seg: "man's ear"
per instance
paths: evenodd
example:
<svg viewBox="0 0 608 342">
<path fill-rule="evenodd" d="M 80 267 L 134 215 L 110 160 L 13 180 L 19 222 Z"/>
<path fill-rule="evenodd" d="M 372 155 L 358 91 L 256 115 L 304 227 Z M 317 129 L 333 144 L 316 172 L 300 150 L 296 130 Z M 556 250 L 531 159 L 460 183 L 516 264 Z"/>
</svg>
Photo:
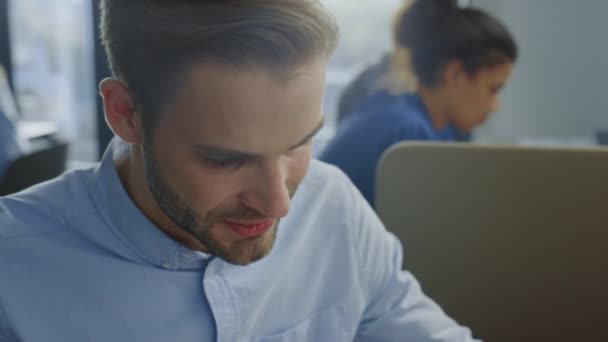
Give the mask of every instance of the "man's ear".
<svg viewBox="0 0 608 342">
<path fill-rule="evenodd" d="M 143 143 L 143 131 L 141 123 L 141 119 L 135 107 L 133 99 L 127 87 L 121 82 L 113 78 L 106 78 L 99 84 L 99 89 L 102 96 L 106 121 L 114 133 L 125 141 L 132 144 L 138 144 Z"/>
</svg>

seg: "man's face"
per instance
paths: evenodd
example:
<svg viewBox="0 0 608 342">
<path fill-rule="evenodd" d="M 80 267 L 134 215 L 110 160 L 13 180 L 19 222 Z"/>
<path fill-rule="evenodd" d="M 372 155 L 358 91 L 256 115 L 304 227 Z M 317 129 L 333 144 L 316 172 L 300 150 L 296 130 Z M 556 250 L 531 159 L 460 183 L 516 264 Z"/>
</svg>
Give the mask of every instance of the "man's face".
<svg viewBox="0 0 608 342">
<path fill-rule="evenodd" d="M 218 256 L 230 263 L 244 265 L 260 259 L 269 253 L 274 243 L 279 219 L 288 213 L 291 198 L 307 172 L 311 159 L 311 138 L 322 124 L 322 101 L 325 78 L 325 61 L 313 61 L 283 74 L 260 68 L 238 68 L 214 64 L 206 64 L 195 67 L 184 89 L 162 114 L 156 127 L 143 144 L 146 179 L 155 200 L 164 213 L 178 226 L 191 234 L 204 245 L 207 252 Z"/>
</svg>

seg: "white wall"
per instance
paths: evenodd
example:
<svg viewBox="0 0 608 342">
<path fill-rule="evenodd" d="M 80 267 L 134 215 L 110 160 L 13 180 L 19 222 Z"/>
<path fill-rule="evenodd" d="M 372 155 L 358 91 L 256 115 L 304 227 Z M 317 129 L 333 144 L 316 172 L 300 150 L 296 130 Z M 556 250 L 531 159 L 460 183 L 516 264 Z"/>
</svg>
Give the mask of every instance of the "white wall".
<svg viewBox="0 0 608 342">
<path fill-rule="evenodd" d="M 486 124 L 477 131 L 476 137 L 483 141 L 511 141 L 523 138 L 554 137 L 563 138 L 592 136 L 597 129 L 608 129 L 608 1 L 604 0 L 473 0 L 473 4 L 483 8 L 501 19 L 510 29 L 516 38 L 520 49 L 520 56 L 512 77 L 502 96 L 502 110 L 494 115 Z"/>
</svg>

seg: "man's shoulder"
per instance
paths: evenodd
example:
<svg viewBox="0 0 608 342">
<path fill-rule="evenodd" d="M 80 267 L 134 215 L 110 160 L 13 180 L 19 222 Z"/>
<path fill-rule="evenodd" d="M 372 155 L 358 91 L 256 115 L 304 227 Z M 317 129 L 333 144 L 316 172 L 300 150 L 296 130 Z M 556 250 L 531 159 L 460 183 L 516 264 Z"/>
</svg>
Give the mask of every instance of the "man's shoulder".
<svg viewBox="0 0 608 342">
<path fill-rule="evenodd" d="M 347 175 L 336 166 L 317 160 L 313 160 L 308 173 L 305 179 L 298 189 L 294 205 L 294 210 L 300 214 L 304 214 L 309 220 L 312 216 L 310 212 L 314 212 L 324 216 L 338 216 L 343 215 L 355 209 L 357 201 L 365 201 L 358 192 Z M 321 210 L 312 210 L 314 207 Z"/>
<path fill-rule="evenodd" d="M 282 233 L 279 237 L 273 253 L 283 259 L 293 258 L 298 259 L 293 263 L 301 263 L 301 269 L 333 267 L 349 269 L 355 265 L 353 239 L 355 235 L 353 231 L 352 218 L 360 209 L 357 205 L 358 201 L 364 201 L 345 174 L 335 166 L 314 160 L 311 165 L 309 172 L 297 190 L 288 215 L 282 220 L 280 225 Z M 310 260 L 325 260 L 333 260 L 331 264 L 320 265 Z"/>
<path fill-rule="evenodd" d="M 327 188 L 328 186 L 333 191 L 344 191 L 350 183 L 350 180 L 344 172 L 336 166 L 313 158 L 308 173 L 302 185 L 304 188 L 315 188 L 318 190 L 319 187 Z"/>
<path fill-rule="evenodd" d="M 15 194 L 0 198 L 0 244 L 5 241 L 21 237 L 30 237 L 42 234 L 65 225 L 70 218 L 76 215 L 82 215 L 87 213 L 90 202 L 86 184 L 86 178 L 91 171 L 80 170 L 67 173 L 55 179 L 40 184 Z"/>
</svg>

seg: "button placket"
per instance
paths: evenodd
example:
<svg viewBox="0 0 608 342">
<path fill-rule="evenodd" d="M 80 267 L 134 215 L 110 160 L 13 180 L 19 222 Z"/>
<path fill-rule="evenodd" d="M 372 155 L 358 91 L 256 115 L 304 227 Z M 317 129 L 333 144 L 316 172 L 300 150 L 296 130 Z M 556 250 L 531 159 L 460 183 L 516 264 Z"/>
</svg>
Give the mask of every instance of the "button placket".
<svg viewBox="0 0 608 342">
<path fill-rule="evenodd" d="M 228 287 L 229 285 L 221 275 L 221 270 L 218 264 L 218 260 L 216 259 L 210 262 L 205 271 L 203 279 L 203 287 L 213 315 L 215 319 L 217 332 L 217 341 L 222 342 L 235 341 L 236 338 L 238 322 L 236 320 L 237 314 L 233 311 L 236 306 L 230 293 Z"/>
</svg>

